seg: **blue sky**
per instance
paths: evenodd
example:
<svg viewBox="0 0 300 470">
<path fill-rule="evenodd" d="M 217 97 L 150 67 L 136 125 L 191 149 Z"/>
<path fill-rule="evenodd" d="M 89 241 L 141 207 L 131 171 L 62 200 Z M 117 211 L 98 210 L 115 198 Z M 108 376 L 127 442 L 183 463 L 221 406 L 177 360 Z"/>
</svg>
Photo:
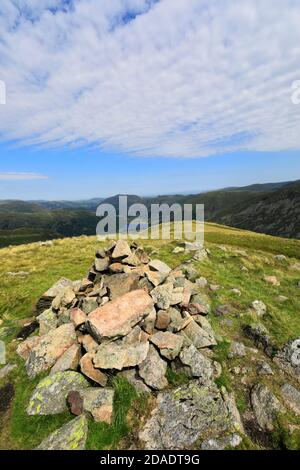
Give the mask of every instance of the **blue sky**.
<svg viewBox="0 0 300 470">
<path fill-rule="evenodd" d="M 245 0 L 241 2 L 204 0 L 0 0 L 0 79 L 6 83 L 6 105 L 0 104 L 0 199 L 76 199 L 110 195 L 118 193 L 154 194 L 202 191 L 235 185 L 300 179 L 300 104 L 296 105 L 291 98 L 300 79 L 300 12 L 298 0 L 274 1 Z"/>
</svg>

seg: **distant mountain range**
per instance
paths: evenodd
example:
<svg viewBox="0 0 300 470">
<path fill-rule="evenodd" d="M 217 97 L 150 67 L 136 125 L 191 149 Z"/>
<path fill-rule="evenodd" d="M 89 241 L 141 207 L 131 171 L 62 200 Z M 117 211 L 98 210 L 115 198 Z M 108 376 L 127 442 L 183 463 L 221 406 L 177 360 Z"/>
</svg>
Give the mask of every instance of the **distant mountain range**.
<svg viewBox="0 0 300 470">
<path fill-rule="evenodd" d="M 128 205 L 136 203 L 143 203 L 149 208 L 151 204 L 173 203 L 186 204 L 205 204 L 205 219 L 208 221 L 267 234 L 300 239 L 300 180 L 292 182 L 261 184 L 256 184 L 244 187 L 234 187 L 203 193 L 187 195 L 163 195 L 152 197 L 142 197 L 135 195 L 128 195 Z M 16 244 L 48 239 L 82 235 L 94 235 L 98 219 L 94 213 L 99 204 L 103 202 L 113 204 L 118 211 L 119 194 L 108 198 L 95 198 L 87 200 L 73 201 L 28 201 L 6 200 L 0 201 L 0 246 L 6 246 L 10 244 Z"/>
</svg>

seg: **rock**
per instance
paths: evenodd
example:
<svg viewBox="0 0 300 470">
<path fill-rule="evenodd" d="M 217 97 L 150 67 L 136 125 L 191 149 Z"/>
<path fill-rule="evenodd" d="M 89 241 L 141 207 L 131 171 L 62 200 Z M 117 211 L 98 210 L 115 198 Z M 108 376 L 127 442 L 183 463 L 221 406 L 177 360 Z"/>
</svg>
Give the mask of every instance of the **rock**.
<svg viewBox="0 0 300 470">
<path fill-rule="evenodd" d="M 1 380 L 7 376 L 12 371 L 16 368 L 17 368 L 17 365 L 15 364 L 8 364 L 6 365 L 0 369 L 0 380 Z"/>
<path fill-rule="evenodd" d="M 202 289 L 206 287 L 208 284 L 208 282 L 206 278 L 201 276 L 202 277 L 197 278 L 195 281 L 196 285 L 200 288 Z"/>
<path fill-rule="evenodd" d="M 150 294 L 155 304 L 159 309 L 166 310 L 170 307 L 171 303 L 173 289 L 173 285 L 171 283 L 167 283 L 159 286 L 153 289 Z"/>
<path fill-rule="evenodd" d="M 153 260 L 149 262 L 149 268 L 153 270 L 153 271 L 157 271 L 163 274 L 167 275 L 171 272 L 171 268 L 165 263 L 159 260 Z"/>
<path fill-rule="evenodd" d="M 98 347 L 98 343 L 94 340 L 92 336 L 88 334 L 81 336 L 80 342 L 85 350 L 88 352 L 94 352 L 96 351 Z"/>
<path fill-rule="evenodd" d="M 208 250 L 207 250 L 203 247 L 202 247 L 194 254 L 193 259 L 197 261 L 202 261 L 208 257 Z"/>
<path fill-rule="evenodd" d="M 241 291 L 239 289 L 235 288 L 234 288 L 230 290 L 231 293 L 240 297 L 241 295 Z"/>
<path fill-rule="evenodd" d="M 276 276 L 271 276 L 265 275 L 264 278 L 264 280 L 268 283 L 273 285 L 274 286 L 280 286 L 280 283 Z"/>
<path fill-rule="evenodd" d="M 116 274 L 124 272 L 124 266 L 123 264 L 119 262 L 117 262 L 110 264 L 109 269 L 109 270 L 112 274 Z"/>
<path fill-rule="evenodd" d="M 167 363 L 162 359 L 160 357 L 158 353 L 154 347 L 150 345 L 147 357 L 139 366 L 139 374 L 144 380 L 147 385 L 155 390 L 161 390 L 168 386 L 168 382 L 165 376 L 167 368 Z"/>
<path fill-rule="evenodd" d="M 274 258 L 275 262 L 276 261 L 282 262 L 287 261 L 287 257 L 285 255 L 281 254 L 277 255 L 275 255 Z"/>
<path fill-rule="evenodd" d="M 157 316 L 155 308 L 153 308 L 149 314 L 140 324 L 143 330 L 148 334 L 153 334 L 154 329 Z"/>
<path fill-rule="evenodd" d="M 256 300 L 252 302 L 251 306 L 259 317 L 261 317 L 265 315 L 267 311 L 267 307 L 266 306 L 263 302 L 259 300 Z"/>
<path fill-rule="evenodd" d="M 267 330 L 261 323 L 253 323 L 244 326 L 243 329 L 245 335 L 249 338 L 253 340 L 256 346 L 261 348 L 271 358 L 276 350 L 273 345 Z"/>
<path fill-rule="evenodd" d="M 110 300 L 114 300 L 132 291 L 139 289 L 139 275 L 135 273 L 123 273 L 109 276 L 105 281 L 105 285 L 108 289 Z"/>
<path fill-rule="evenodd" d="M 40 314 L 51 306 L 52 302 L 57 295 L 66 287 L 72 287 L 73 283 L 73 282 L 68 279 L 64 278 L 61 278 L 49 289 L 46 291 L 38 301 L 36 305 L 36 314 Z"/>
<path fill-rule="evenodd" d="M 182 303 L 184 299 L 184 288 L 182 287 L 177 287 L 173 289 L 170 302 L 171 307 L 172 306 L 177 305 Z"/>
<path fill-rule="evenodd" d="M 191 320 L 187 326 L 182 330 L 181 330 L 180 334 L 187 338 L 196 348 L 204 348 L 212 346 L 217 344 L 216 340 L 206 331 L 202 328 L 191 318 Z"/>
<path fill-rule="evenodd" d="M 205 305 L 197 303 L 189 303 L 187 307 L 187 311 L 192 315 L 196 315 L 200 314 L 205 315 L 209 313 L 209 310 Z"/>
<path fill-rule="evenodd" d="M 29 323 L 26 323 L 18 332 L 16 336 L 17 339 L 21 339 L 24 340 L 28 338 L 31 334 L 35 332 L 35 331 L 39 326 L 39 324 L 37 320 L 34 321 Z"/>
<path fill-rule="evenodd" d="M 164 282 L 167 277 L 167 275 L 166 273 L 162 273 L 158 271 L 146 271 L 146 275 L 151 284 L 156 287 Z"/>
<path fill-rule="evenodd" d="M 66 424 L 57 430 L 41 442 L 41 444 L 35 449 L 40 450 L 84 450 L 86 442 L 88 430 L 88 426 L 87 419 L 84 415 L 82 415 L 70 421 Z"/>
<path fill-rule="evenodd" d="M 153 302 L 150 296 L 143 290 L 139 289 L 128 293 L 108 303 L 92 312 L 88 317 L 88 327 L 94 337 L 99 340 L 103 338 L 116 338 L 124 336 L 130 332 L 131 328 L 137 324 L 151 312 L 153 308 Z"/>
<path fill-rule="evenodd" d="M 96 422 L 105 422 L 109 424 L 113 423 L 112 422 L 113 408 L 114 389 L 104 388 L 101 389 L 97 388 L 90 388 L 79 392 L 83 400 L 83 410 L 90 413 Z"/>
<path fill-rule="evenodd" d="M 39 336 L 33 336 L 20 343 L 16 351 L 19 356 L 24 360 L 26 361 L 28 358 L 31 350 L 39 344 L 41 339 Z"/>
<path fill-rule="evenodd" d="M 206 331 L 212 340 L 216 342 L 215 332 L 214 331 L 210 323 L 207 318 L 202 316 L 203 315 L 196 315 L 198 316 L 193 316 L 194 321 L 204 330 Z"/>
<path fill-rule="evenodd" d="M 149 341 L 155 345 L 160 350 L 160 354 L 170 360 L 174 360 L 178 356 L 181 349 L 183 343 L 183 339 L 181 336 L 168 332 L 159 332 L 150 336 Z"/>
<path fill-rule="evenodd" d="M 138 393 L 149 393 L 152 391 L 151 390 L 143 381 L 138 375 L 136 369 L 128 369 L 120 372 L 119 375 L 123 377 L 135 388 Z"/>
<path fill-rule="evenodd" d="M 79 373 L 71 371 L 67 371 L 63 372 L 58 372 L 51 376 L 42 379 L 37 386 L 29 402 L 27 409 L 27 415 L 50 415 L 62 413 L 67 410 L 66 397 L 71 390 L 79 391 L 89 386 L 89 384 L 83 376 Z"/>
<path fill-rule="evenodd" d="M 52 330 L 47 334 L 41 337 L 39 342 L 31 349 L 26 364 L 26 370 L 29 377 L 33 378 L 39 373 L 48 369 L 53 366 L 66 350 L 76 342 L 76 336 L 73 324 L 69 323 L 64 325 L 63 325 L 54 330 Z"/>
<path fill-rule="evenodd" d="M 250 398 L 251 402 L 251 406 L 258 424 L 262 430 L 269 431 L 273 431 L 274 427 L 274 423 L 276 418 L 278 414 L 284 412 L 284 408 L 268 387 L 262 384 L 257 384 L 252 388 Z"/>
<path fill-rule="evenodd" d="M 95 356 L 95 354 L 91 353 L 87 353 L 81 358 L 80 363 L 81 372 L 87 377 L 97 383 L 103 387 L 105 387 L 107 383 L 108 379 L 108 378 L 103 372 L 99 370 L 94 367 L 93 360 Z"/>
<path fill-rule="evenodd" d="M 227 395 L 222 393 L 213 383 L 206 386 L 199 385 L 198 381 L 192 381 L 188 384 L 172 390 L 164 392 L 158 394 L 157 403 L 155 408 L 139 435 L 144 450 L 182 450 L 194 448 L 201 439 L 211 439 L 222 438 L 226 432 L 238 430 L 239 425 L 238 412 Z"/>
<path fill-rule="evenodd" d="M 127 257 L 122 260 L 123 265 L 124 264 L 126 264 L 130 266 L 136 267 L 141 265 L 141 262 L 139 258 L 133 253 L 132 253 Z"/>
<path fill-rule="evenodd" d="M 88 298 L 84 298 L 82 303 L 81 308 L 84 314 L 87 315 L 94 311 L 95 310 L 99 307 L 98 303 L 96 299 L 91 297 L 92 298 L 86 297 Z"/>
<path fill-rule="evenodd" d="M 274 362 L 287 374 L 291 377 L 296 380 L 300 383 L 300 338 L 287 342 L 281 350 L 277 352 L 274 358 Z"/>
<path fill-rule="evenodd" d="M 155 326 L 158 330 L 166 330 L 170 323 L 171 319 L 169 311 L 165 310 L 159 310 L 157 313 L 156 319 Z"/>
<path fill-rule="evenodd" d="M 287 383 L 281 387 L 281 395 L 287 405 L 296 415 L 300 416 L 300 393 L 296 388 L 291 385 Z"/>
<path fill-rule="evenodd" d="M 197 251 L 203 248 L 203 245 L 201 243 L 197 242 L 188 242 L 187 241 L 183 242 L 183 244 L 184 247 L 186 252 Z"/>
<path fill-rule="evenodd" d="M 228 355 L 228 359 L 237 358 L 245 357 L 246 355 L 246 349 L 244 344 L 240 342 L 233 342 L 230 347 L 230 351 Z"/>
<path fill-rule="evenodd" d="M 70 319 L 72 323 L 73 323 L 75 328 L 77 328 L 84 324 L 87 318 L 86 314 L 79 308 L 72 308 L 70 312 Z"/>
<path fill-rule="evenodd" d="M 240 435 L 236 433 L 235 433 L 228 436 L 222 437 L 219 439 L 206 439 L 202 442 L 201 446 L 201 450 L 227 450 L 231 448 L 235 448 L 239 446 L 242 442 L 242 439 Z"/>
<path fill-rule="evenodd" d="M 260 375 L 274 375 L 274 373 L 272 369 L 268 363 L 263 361 L 263 362 L 260 363 L 257 368 L 257 373 Z"/>
<path fill-rule="evenodd" d="M 126 241 L 121 239 L 122 240 L 118 240 L 116 244 L 112 253 L 112 258 L 115 259 L 120 259 L 125 258 L 131 255 L 131 251 L 129 246 L 127 242 Z"/>
<path fill-rule="evenodd" d="M 229 315 L 234 313 L 234 309 L 233 309 L 232 305 L 228 304 L 223 304 L 225 305 L 221 305 L 216 308 L 215 313 L 218 316 L 222 316 Z"/>
<path fill-rule="evenodd" d="M 67 403 L 71 413 L 78 416 L 82 414 L 83 412 L 83 399 L 79 391 L 70 391 L 67 396 Z"/>
<path fill-rule="evenodd" d="M 289 300 L 288 297 L 281 295 L 280 295 L 276 297 L 276 300 L 281 303 L 284 303 L 288 301 Z"/>
<path fill-rule="evenodd" d="M 186 250 L 182 247 L 177 246 L 177 247 L 174 248 L 172 252 L 175 254 L 177 254 L 181 253 L 185 251 Z"/>
<path fill-rule="evenodd" d="M 142 363 L 147 356 L 149 348 L 149 342 L 143 342 L 131 344 L 132 345 L 119 341 L 118 342 L 104 343 L 100 344 L 96 354 L 93 361 L 96 368 L 105 369 L 112 369 L 121 370 L 128 367 L 133 367 L 137 365 Z"/>
<path fill-rule="evenodd" d="M 68 286 L 61 290 L 53 300 L 52 303 L 52 307 L 54 310 L 58 310 L 62 307 L 69 307 L 72 303 L 75 298 L 75 294 L 73 288 L 74 287 Z"/>
<path fill-rule="evenodd" d="M 200 379 L 200 384 L 206 384 L 212 380 L 214 374 L 214 370 L 213 366 L 212 361 L 208 359 L 196 349 L 194 345 L 185 348 L 181 351 L 179 356 L 181 361 L 184 365 L 189 367 L 191 371 L 191 375 Z"/>
<path fill-rule="evenodd" d="M 100 258 L 96 257 L 95 260 L 94 264 L 95 270 L 99 272 L 103 272 L 107 270 L 109 266 L 110 262 L 110 261 L 109 257 Z"/>
<path fill-rule="evenodd" d="M 185 319 L 184 319 L 179 311 L 175 308 L 172 308 L 172 307 L 166 311 L 170 314 L 170 323 L 168 327 L 168 331 L 175 332 L 176 332 L 180 331 L 183 327 L 185 323 Z"/>
<path fill-rule="evenodd" d="M 187 279 L 193 282 L 194 281 L 198 278 L 199 273 L 198 272 L 193 266 L 189 265 L 184 265 L 184 269 L 183 270 L 185 275 Z"/>
<path fill-rule="evenodd" d="M 39 323 L 39 332 L 40 336 L 42 336 L 53 330 L 57 328 L 58 320 L 57 316 L 53 311 L 51 307 L 50 309 L 46 310 L 37 317 L 37 319 Z"/>
<path fill-rule="evenodd" d="M 0 340 L 0 363 L 1 365 L 5 365 L 6 363 L 6 346 L 4 342 L 5 341 Z"/>
<path fill-rule="evenodd" d="M 80 357 L 81 359 L 81 349 L 79 345 L 78 344 L 74 344 L 68 348 L 58 360 L 52 368 L 50 374 L 51 375 L 59 371 L 74 370 L 78 368 Z"/>
</svg>

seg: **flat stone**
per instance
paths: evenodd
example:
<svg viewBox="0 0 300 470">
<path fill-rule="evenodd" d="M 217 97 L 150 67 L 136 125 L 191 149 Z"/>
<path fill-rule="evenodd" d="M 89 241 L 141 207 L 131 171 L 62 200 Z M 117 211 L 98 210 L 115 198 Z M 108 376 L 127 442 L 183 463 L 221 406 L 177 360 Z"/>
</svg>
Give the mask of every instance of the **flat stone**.
<svg viewBox="0 0 300 470">
<path fill-rule="evenodd" d="M 63 372 L 58 372 L 51 376 L 42 379 L 37 386 L 29 402 L 27 409 L 27 415 L 50 415 L 62 413 L 67 410 L 67 406 L 66 399 L 69 392 L 73 390 L 78 391 L 88 387 L 90 385 L 80 373 L 71 371 L 67 371 Z"/>
<path fill-rule="evenodd" d="M 94 263 L 95 270 L 99 272 L 103 272 L 107 270 L 109 266 L 110 262 L 110 261 L 109 257 L 101 258 L 97 258 L 96 256 Z"/>
<path fill-rule="evenodd" d="M 214 337 L 213 337 L 206 331 L 201 327 L 191 318 L 191 320 L 185 328 L 181 330 L 180 334 L 187 338 L 197 348 L 204 348 L 216 345 L 217 343 Z"/>
<path fill-rule="evenodd" d="M 161 355 L 165 357 L 170 360 L 174 359 L 178 356 L 183 344 L 183 339 L 181 336 L 168 332 L 163 332 L 161 331 L 157 333 L 150 336 L 149 341 L 159 348 Z"/>
<path fill-rule="evenodd" d="M 107 338 L 116 338 L 124 336 L 130 332 L 131 328 L 137 324 L 151 312 L 153 308 L 153 302 L 150 296 L 143 290 L 139 289 L 128 293 L 112 301 L 97 309 L 88 316 L 88 326 L 94 337 L 98 339 Z"/>
<path fill-rule="evenodd" d="M 51 307 L 50 309 L 46 310 L 37 317 L 37 319 L 39 323 L 39 332 L 40 336 L 42 336 L 46 334 L 52 330 L 56 329 L 58 324 L 58 320 L 57 316 L 53 311 Z"/>
<path fill-rule="evenodd" d="M 280 402 L 270 390 L 268 387 L 262 384 L 256 384 L 251 391 L 250 398 L 252 409 L 257 420 L 258 424 L 262 430 L 269 431 L 274 431 L 274 424 L 278 413 L 284 412 L 284 409 Z"/>
<path fill-rule="evenodd" d="M 50 374 L 51 375 L 59 371 L 73 370 L 77 370 L 81 356 L 81 350 L 80 345 L 76 344 L 74 344 L 68 348 L 58 360 L 52 368 Z"/>
<path fill-rule="evenodd" d="M 190 381 L 189 384 L 182 386 L 170 391 L 166 391 L 158 394 L 156 406 L 153 411 L 150 418 L 146 422 L 139 434 L 139 438 L 145 450 L 184 450 L 194 448 L 201 440 L 222 438 L 227 433 L 237 431 L 241 431 L 241 424 L 239 414 L 232 398 L 225 391 L 221 392 L 216 385 L 212 383 L 206 386 L 200 385 L 198 381 Z"/>
<path fill-rule="evenodd" d="M 90 413 L 96 422 L 105 422 L 111 424 L 112 422 L 113 408 L 114 390 L 109 388 L 90 388 L 79 392 L 83 400 L 83 410 Z"/>
<path fill-rule="evenodd" d="M 116 244 L 112 253 L 112 258 L 115 259 L 123 258 L 127 257 L 131 255 L 131 251 L 127 241 L 123 240 L 118 240 Z"/>
<path fill-rule="evenodd" d="M 86 314 L 79 308 L 72 308 L 70 312 L 70 319 L 72 323 L 73 323 L 75 328 L 77 328 L 84 324 L 87 318 Z"/>
<path fill-rule="evenodd" d="M 192 376 L 199 378 L 202 384 L 206 384 L 212 380 L 214 375 L 214 369 L 212 361 L 204 356 L 203 354 L 196 349 L 194 345 L 185 348 L 181 351 L 179 356 L 182 363 L 190 368 Z"/>
<path fill-rule="evenodd" d="M 300 414 L 300 393 L 296 388 L 291 385 L 286 383 L 281 388 L 281 394 L 284 400 L 287 405 L 295 414 L 299 416 Z"/>
<path fill-rule="evenodd" d="M 110 300 L 114 300 L 132 291 L 139 289 L 139 280 L 140 276 L 135 273 L 120 273 L 122 274 L 117 274 L 109 276 L 105 280 L 105 285 L 108 290 L 109 294 Z"/>
<path fill-rule="evenodd" d="M 160 357 L 154 346 L 150 345 L 148 354 L 146 358 L 139 366 L 139 374 L 144 380 L 147 385 L 155 390 L 161 390 L 168 386 L 168 382 L 165 376 L 167 368 L 167 363 L 162 359 Z"/>
<path fill-rule="evenodd" d="M 86 442 L 88 430 L 88 426 L 87 419 L 84 414 L 70 421 L 66 424 L 57 430 L 41 442 L 41 444 L 35 449 L 40 450 L 84 450 Z"/>
<path fill-rule="evenodd" d="M 160 272 L 160 273 L 168 275 L 171 271 L 171 268 L 165 263 L 160 260 L 156 259 L 149 262 L 149 266 L 152 270 Z"/>
<path fill-rule="evenodd" d="M 105 387 L 107 383 L 108 379 L 108 378 L 103 372 L 98 369 L 94 367 L 93 360 L 96 354 L 92 353 L 87 353 L 81 358 L 80 363 L 81 372 L 87 377 L 89 378 L 103 387 Z"/>
<path fill-rule="evenodd" d="M 173 290 L 173 286 L 170 282 L 166 284 L 160 285 L 152 290 L 150 294 L 155 304 L 159 309 L 166 310 L 170 307 L 171 303 L 172 296 Z"/>
<path fill-rule="evenodd" d="M 53 366 L 66 350 L 76 342 L 76 336 L 73 324 L 69 323 L 64 325 L 63 325 L 54 330 L 52 330 L 47 334 L 41 337 L 37 345 L 31 349 L 26 363 L 26 370 L 29 377 L 33 378 L 39 373 L 48 369 Z"/>
<path fill-rule="evenodd" d="M 112 369 L 121 370 L 128 367 L 133 367 L 137 365 L 142 363 L 147 356 L 149 348 L 149 342 L 144 342 L 129 344 L 122 342 L 112 342 L 110 343 L 102 343 L 99 347 L 93 361 L 96 368 L 105 369 Z"/>
</svg>

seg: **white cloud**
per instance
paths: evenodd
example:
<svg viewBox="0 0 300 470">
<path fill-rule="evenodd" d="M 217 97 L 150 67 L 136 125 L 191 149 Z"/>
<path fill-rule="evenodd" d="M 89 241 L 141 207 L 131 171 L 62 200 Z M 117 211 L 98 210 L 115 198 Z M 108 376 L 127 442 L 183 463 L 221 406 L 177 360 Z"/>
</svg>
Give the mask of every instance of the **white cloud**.
<svg viewBox="0 0 300 470">
<path fill-rule="evenodd" d="M 24 172 L 0 172 L 0 180 L 10 181 L 23 180 L 37 180 L 46 179 L 49 178 L 45 175 L 40 174 L 36 173 Z"/>
<path fill-rule="evenodd" d="M 142 156 L 197 157 L 238 150 L 274 151 L 300 149 L 300 107 L 291 103 L 291 83 L 300 78 L 300 15 L 299 0 L 222 0 L 84 0 L 0 0 L 0 79 L 5 81 L 7 88 L 7 105 L 0 107 L 0 134 L 4 140 L 18 140 L 21 145 L 36 145 L 50 147 L 91 144 L 110 151 L 122 151 Z"/>
</svg>

